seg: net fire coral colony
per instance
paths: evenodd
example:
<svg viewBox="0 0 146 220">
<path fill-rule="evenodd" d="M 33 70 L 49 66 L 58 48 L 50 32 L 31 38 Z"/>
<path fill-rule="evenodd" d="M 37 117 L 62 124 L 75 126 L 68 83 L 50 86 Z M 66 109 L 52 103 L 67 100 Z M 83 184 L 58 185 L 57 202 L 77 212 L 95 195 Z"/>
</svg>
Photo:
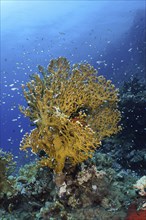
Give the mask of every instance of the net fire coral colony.
<svg viewBox="0 0 146 220">
<path fill-rule="evenodd" d="M 44 152 L 44 156 L 40 159 L 39 164 L 42 166 L 47 166 L 54 169 L 55 173 L 61 173 L 66 163 L 74 165 L 80 163 L 93 155 L 93 153 L 100 144 L 104 137 L 108 137 L 117 132 L 122 128 L 118 125 L 121 117 L 117 107 L 118 101 L 118 91 L 110 80 L 106 80 L 103 76 L 97 76 L 97 71 L 92 66 L 87 63 L 76 64 L 71 68 L 68 60 L 62 56 L 57 59 L 51 60 L 47 69 L 39 65 L 39 74 L 36 73 L 31 76 L 31 80 L 25 85 L 22 85 L 24 96 L 28 104 L 27 108 L 20 106 L 21 112 L 31 120 L 36 127 L 30 133 L 26 133 L 21 143 L 21 149 L 24 150 L 31 148 L 33 153 Z"/>
</svg>

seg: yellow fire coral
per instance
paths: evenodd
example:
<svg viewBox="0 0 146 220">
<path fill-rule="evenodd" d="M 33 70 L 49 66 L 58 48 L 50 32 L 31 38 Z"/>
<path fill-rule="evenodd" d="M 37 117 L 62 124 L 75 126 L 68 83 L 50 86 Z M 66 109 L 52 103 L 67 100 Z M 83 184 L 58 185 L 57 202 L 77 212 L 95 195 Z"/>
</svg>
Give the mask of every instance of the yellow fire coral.
<svg viewBox="0 0 146 220">
<path fill-rule="evenodd" d="M 74 165 L 83 161 L 92 156 L 94 151 L 104 137 L 117 133 L 121 129 L 118 125 L 120 118 L 120 113 L 117 109 L 118 97 L 118 91 L 111 82 L 110 80 L 106 80 L 103 76 L 97 76 L 97 71 L 92 66 L 87 63 L 79 64 L 75 64 L 71 70 L 71 68 L 69 63 L 66 58 L 61 57 L 53 61 L 52 59 L 46 71 L 42 66 L 38 66 L 41 77 L 38 73 L 31 76 L 31 81 L 21 87 L 23 87 L 24 95 L 28 105 L 27 109 L 21 106 L 20 109 L 23 114 L 29 117 L 32 122 L 36 125 L 35 129 L 25 135 L 21 143 L 21 149 L 25 150 L 30 147 L 35 154 L 42 150 L 45 152 L 45 156 L 41 158 L 40 163 L 43 166 L 47 166 L 53 168 L 57 174 L 62 171 L 67 160 Z"/>
</svg>

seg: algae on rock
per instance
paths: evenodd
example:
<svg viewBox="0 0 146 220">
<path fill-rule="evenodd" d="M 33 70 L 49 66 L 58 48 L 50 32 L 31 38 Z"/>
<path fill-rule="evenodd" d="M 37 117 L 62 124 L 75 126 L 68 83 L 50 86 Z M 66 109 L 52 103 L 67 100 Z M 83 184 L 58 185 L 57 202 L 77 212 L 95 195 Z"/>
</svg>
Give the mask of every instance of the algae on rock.
<svg viewBox="0 0 146 220">
<path fill-rule="evenodd" d="M 2 150 L 1 148 L 0 151 L 0 200 L 4 195 L 8 197 L 11 196 L 14 191 L 14 187 L 15 179 L 13 176 L 10 176 L 13 172 L 15 168 L 15 164 L 16 164 L 13 159 L 13 155 L 11 153 L 7 153 L 3 151 Z"/>
</svg>

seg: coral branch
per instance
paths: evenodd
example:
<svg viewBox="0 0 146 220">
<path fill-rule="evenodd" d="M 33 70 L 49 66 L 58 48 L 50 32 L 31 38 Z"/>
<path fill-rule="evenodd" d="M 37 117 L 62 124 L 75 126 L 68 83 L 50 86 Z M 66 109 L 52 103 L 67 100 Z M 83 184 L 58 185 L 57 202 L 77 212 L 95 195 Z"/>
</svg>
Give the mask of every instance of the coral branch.
<svg viewBox="0 0 146 220">
<path fill-rule="evenodd" d="M 109 79 L 108 81 L 102 76 L 97 76 L 97 72 L 93 67 L 88 64 L 75 64 L 71 70 L 70 65 L 66 58 L 61 57 L 55 60 L 51 60 L 47 70 L 40 66 L 39 65 L 39 70 L 42 75 L 35 74 L 31 77 L 31 81 L 26 84 L 23 88 L 25 98 L 29 107 L 25 108 L 20 105 L 20 110 L 25 116 L 29 117 L 36 126 L 37 127 L 24 137 L 21 144 L 21 149 L 25 150 L 30 147 L 35 154 L 42 150 L 47 154 L 41 159 L 40 164 L 44 166 L 48 166 L 54 169 L 58 173 L 63 170 L 66 160 L 70 161 L 73 165 L 81 162 L 92 156 L 94 151 L 104 137 L 117 133 L 121 129 L 118 125 L 120 118 L 120 113 L 117 109 L 118 97 L 118 91 L 111 82 Z"/>
</svg>

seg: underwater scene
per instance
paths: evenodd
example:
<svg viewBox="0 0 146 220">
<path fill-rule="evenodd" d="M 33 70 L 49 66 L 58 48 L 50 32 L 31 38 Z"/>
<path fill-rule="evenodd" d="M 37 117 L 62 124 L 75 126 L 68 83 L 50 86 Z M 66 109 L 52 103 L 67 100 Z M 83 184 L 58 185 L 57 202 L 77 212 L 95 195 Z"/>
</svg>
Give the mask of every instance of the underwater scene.
<svg viewBox="0 0 146 220">
<path fill-rule="evenodd" d="M 142 220 L 146 220 L 146 67 L 146 15 L 145 0 L 115 0 L 79 1 L 11 0 L 1 0 L 0 5 L 0 37 L 1 56 L 0 67 L 1 71 L 0 86 L 0 214 L 0 220 Z"/>
</svg>

